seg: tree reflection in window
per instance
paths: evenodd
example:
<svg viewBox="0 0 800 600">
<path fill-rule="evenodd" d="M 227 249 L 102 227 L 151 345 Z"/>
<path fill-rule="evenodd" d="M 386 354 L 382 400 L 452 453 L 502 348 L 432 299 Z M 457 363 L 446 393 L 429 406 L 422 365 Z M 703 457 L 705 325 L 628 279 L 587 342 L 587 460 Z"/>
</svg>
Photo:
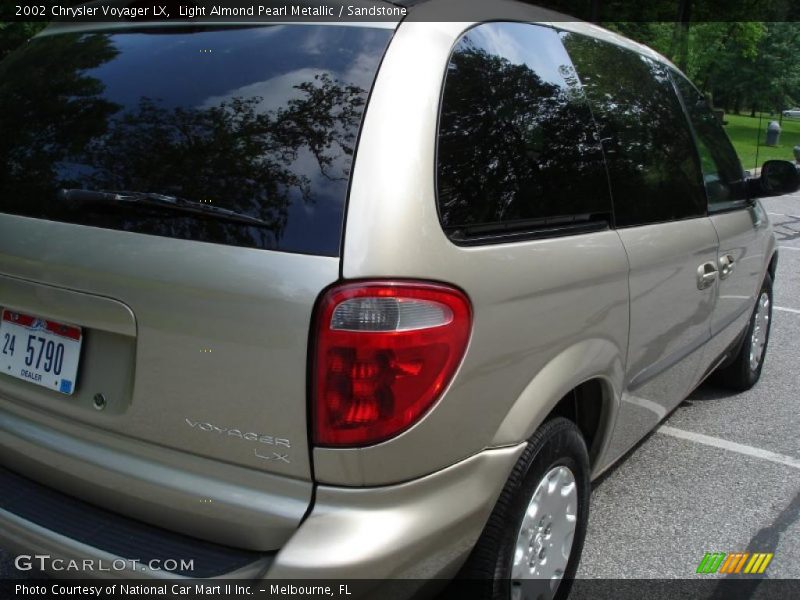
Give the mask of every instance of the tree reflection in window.
<svg viewBox="0 0 800 600">
<path fill-rule="evenodd" d="M 0 65 L 0 130 L 11 133 L 0 142 L 0 211 L 144 233 L 236 245 L 333 255 L 338 254 L 344 201 L 356 138 L 370 83 L 389 35 L 383 30 L 303 26 L 272 28 L 150 34 L 143 41 L 133 38 L 142 32 L 55 35 L 39 39 Z M 268 221 L 269 227 L 255 227 L 179 214 L 129 208 L 122 212 L 111 207 L 70 208 L 55 201 L 54 191 L 60 188 L 127 190 L 167 194 L 212 204 Z M 150 54 L 161 45 L 171 52 L 186 70 L 170 87 Z M 218 47 L 217 80 L 206 69 L 194 46 Z M 126 75 L 138 81 L 137 93 L 123 100 Z M 222 51 L 227 45 L 234 49 L 228 59 Z M 165 97 L 152 93 L 166 88 Z"/>
<path fill-rule="evenodd" d="M 691 132 L 667 70 L 656 62 L 633 51 L 609 43 L 573 33 L 563 33 L 562 38 L 576 68 L 600 131 L 608 165 L 617 225 L 625 226 L 662 222 L 705 215 L 706 203 L 700 170 Z"/>
<path fill-rule="evenodd" d="M 672 78 L 683 99 L 691 122 L 693 126 L 707 195 L 710 208 L 722 209 L 746 206 L 747 194 L 746 181 L 740 161 L 720 122 L 711 110 L 705 99 L 695 87 L 679 73 L 671 72 Z"/>
<path fill-rule="evenodd" d="M 490 23 L 471 29 L 455 47 L 447 70 L 440 122 L 438 154 L 438 201 L 443 226 L 455 238 L 466 234 L 543 227 L 553 224 L 586 221 L 599 217 L 607 222 L 611 211 L 601 149 L 574 70 L 556 32 L 544 27 L 513 23 Z"/>
</svg>

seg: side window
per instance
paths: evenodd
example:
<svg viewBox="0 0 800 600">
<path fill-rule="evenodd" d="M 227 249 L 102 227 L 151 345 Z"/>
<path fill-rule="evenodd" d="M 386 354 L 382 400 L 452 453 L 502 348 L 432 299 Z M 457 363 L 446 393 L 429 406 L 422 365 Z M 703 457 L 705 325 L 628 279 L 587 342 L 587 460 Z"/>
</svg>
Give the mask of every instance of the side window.
<svg viewBox="0 0 800 600">
<path fill-rule="evenodd" d="M 437 193 L 440 218 L 446 234 L 456 243 L 473 243 L 519 237 L 572 233 L 610 226 L 611 206 L 601 146 L 572 65 L 556 31 L 546 27 L 517 23 L 488 23 L 469 30 L 454 47 L 446 75 L 439 126 L 437 165 Z"/>
<path fill-rule="evenodd" d="M 682 96 L 694 130 L 701 161 L 702 172 L 709 203 L 709 210 L 723 210 L 744 205 L 747 199 L 747 191 L 743 169 L 732 145 L 721 125 L 710 109 L 704 97 L 690 82 L 681 75 L 673 72 L 672 76 L 679 91 Z"/>
<path fill-rule="evenodd" d="M 632 226 L 698 217 L 706 214 L 706 201 L 692 133 L 668 72 L 658 63 L 633 51 L 605 42 L 577 34 L 563 32 L 562 37 L 580 78 L 600 132 L 608 166 L 617 226 Z"/>
</svg>

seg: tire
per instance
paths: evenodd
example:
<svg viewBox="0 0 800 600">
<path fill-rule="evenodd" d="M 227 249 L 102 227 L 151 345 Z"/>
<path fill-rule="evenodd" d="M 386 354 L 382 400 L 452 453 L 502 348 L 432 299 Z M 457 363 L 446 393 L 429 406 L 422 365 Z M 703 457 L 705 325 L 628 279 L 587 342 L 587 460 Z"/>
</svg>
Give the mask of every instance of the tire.
<svg viewBox="0 0 800 600">
<path fill-rule="evenodd" d="M 738 391 L 745 391 L 751 389 L 758 381 L 761 375 L 768 344 L 772 317 L 773 286 L 771 277 L 768 273 L 761 287 L 740 350 L 731 363 L 717 371 L 713 378 L 714 382 L 726 388 Z M 766 298 L 766 307 L 763 303 Z"/>
<path fill-rule="evenodd" d="M 566 597 L 578 566 L 588 523 L 590 488 L 588 453 L 583 437 L 574 423 L 559 416 L 546 422 L 535 432 L 513 470 L 478 541 L 459 576 L 459 596 L 485 600 L 506 600 Z M 554 567 L 565 561 L 561 582 L 556 581 L 557 589 L 551 591 L 549 578 L 522 582 L 511 577 L 535 564 L 539 574 L 547 578 Z M 525 522 L 527 532 L 539 532 L 535 535 L 520 531 L 535 492 L 540 492 L 537 512 Z M 572 522 L 574 526 L 571 546 L 566 554 L 558 552 L 558 539 L 566 536 Z M 519 561 L 516 570 L 514 565 L 518 547 L 529 548 L 530 554 Z M 571 486 L 570 473 L 574 481 L 574 494 L 563 495 Z M 547 492 L 553 482 L 557 482 L 554 492 Z M 567 513 L 574 516 L 574 521 L 568 523 Z M 549 483 L 544 482 L 550 476 Z"/>
</svg>

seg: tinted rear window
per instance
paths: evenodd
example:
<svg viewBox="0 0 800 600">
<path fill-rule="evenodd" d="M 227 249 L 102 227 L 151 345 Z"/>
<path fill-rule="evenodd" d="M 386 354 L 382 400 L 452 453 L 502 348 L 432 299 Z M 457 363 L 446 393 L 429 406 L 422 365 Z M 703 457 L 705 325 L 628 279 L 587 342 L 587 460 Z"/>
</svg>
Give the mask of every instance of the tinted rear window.
<svg viewBox="0 0 800 600">
<path fill-rule="evenodd" d="M 543 234 L 574 232 L 576 227 L 609 225 L 612 210 L 602 152 L 590 111 L 571 62 L 557 34 L 551 28 L 519 23 L 488 23 L 469 30 L 455 46 L 448 66 L 443 94 L 438 143 L 438 199 L 440 216 L 444 229 L 455 242 L 467 242 L 493 235 L 526 237 L 526 232 Z"/>
<path fill-rule="evenodd" d="M 290 25 L 249 28 L 148 30 L 100 33 L 64 33 L 36 39 L 0 64 L 0 212 L 149 234 L 240 246 L 338 256 L 349 174 L 367 95 L 392 31 L 383 29 L 355 27 Z M 141 207 L 96 205 L 69 206 L 57 196 L 60 189 L 135 191 L 173 196 L 242 213 L 267 223 L 258 226 Z"/>
</svg>

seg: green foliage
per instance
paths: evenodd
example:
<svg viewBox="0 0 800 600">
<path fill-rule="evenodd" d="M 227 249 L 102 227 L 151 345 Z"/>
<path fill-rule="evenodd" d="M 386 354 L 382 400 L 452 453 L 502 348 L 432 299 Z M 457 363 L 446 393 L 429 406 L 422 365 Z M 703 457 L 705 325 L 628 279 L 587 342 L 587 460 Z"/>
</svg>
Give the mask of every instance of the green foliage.
<svg viewBox="0 0 800 600">
<path fill-rule="evenodd" d="M 726 21 L 722 22 L 692 22 L 604 23 L 607 27 L 653 48 L 677 64 L 710 97 L 715 106 L 737 114 L 745 109 L 753 115 L 759 110 L 769 110 L 777 112 L 800 103 L 800 28 L 793 22 Z"/>
<path fill-rule="evenodd" d="M 793 146 L 800 146 L 800 118 L 783 119 L 782 130 L 779 141 L 779 145 L 775 147 L 764 146 L 767 126 L 770 121 L 777 120 L 775 115 L 771 116 L 764 114 L 761 119 L 757 117 L 730 115 L 726 116 L 727 124 L 725 128 L 745 169 L 752 169 L 770 159 L 793 160 Z M 758 156 L 756 164 L 756 157 L 757 143 L 758 145 Z"/>
<path fill-rule="evenodd" d="M 665 56 L 671 58 L 671 48 L 674 25 L 673 23 L 659 22 L 613 22 L 611 23 L 603 23 L 603 26 L 615 32 L 645 44 Z"/>
<path fill-rule="evenodd" d="M 719 78 L 720 72 L 731 66 L 739 66 L 743 63 L 757 58 L 759 53 L 759 43 L 767 33 L 766 24 L 759 22 L 712 22 L 693 24 L 689 34 L 690 55 L 687 72 L 689 76 L 705 83 Z"/>
</svg>

